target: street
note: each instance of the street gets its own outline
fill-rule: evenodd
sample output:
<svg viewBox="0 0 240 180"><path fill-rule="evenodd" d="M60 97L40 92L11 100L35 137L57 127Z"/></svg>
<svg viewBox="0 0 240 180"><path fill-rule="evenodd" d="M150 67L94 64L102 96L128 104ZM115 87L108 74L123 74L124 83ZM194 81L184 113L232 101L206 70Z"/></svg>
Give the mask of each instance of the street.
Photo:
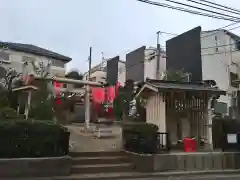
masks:
<svg viewBox="0 0 240 180"><path fill-rule="evenodd" d="M205 175L199 176L201 175L195 176L189 176L173 177L161 177L145 178L141 178L137 180L239 180L240 178L240 174L236 174L230 175L232 174L227 174L225 175ZM133 179L124 179L127 180L135 180Z"/></svg>

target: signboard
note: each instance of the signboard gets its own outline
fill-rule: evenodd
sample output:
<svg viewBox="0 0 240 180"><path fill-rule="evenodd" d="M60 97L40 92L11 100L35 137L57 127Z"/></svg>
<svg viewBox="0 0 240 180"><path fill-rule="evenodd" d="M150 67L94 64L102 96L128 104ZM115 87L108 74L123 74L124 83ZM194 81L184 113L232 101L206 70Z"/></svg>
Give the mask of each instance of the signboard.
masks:
<svg viewBox="0 0 240 180"><path fill-rule="evenodd" d="M227 134L227 139L228 143L235 144L237 143L237 134Z"/></svg>

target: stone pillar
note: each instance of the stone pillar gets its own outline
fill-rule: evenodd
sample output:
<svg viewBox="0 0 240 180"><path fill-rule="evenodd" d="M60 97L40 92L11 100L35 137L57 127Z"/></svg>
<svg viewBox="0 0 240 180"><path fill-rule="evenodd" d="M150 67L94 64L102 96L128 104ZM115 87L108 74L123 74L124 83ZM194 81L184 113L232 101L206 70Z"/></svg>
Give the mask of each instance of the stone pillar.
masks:
<svg viewBox="0 0 240 180"><path fill-rule="evenodd" d="M211 105L212 101L212 97L208 99L207 114L207 143L209 144L209 148L212 149L213 149L213 145L212 132L212 110Z"/></svg>
<svg viewBox="0 0 240 180"><path fill-rule="evenodd" d="M159 132L165 133L167 132L166 117L166 102L164 100L163 94L161 93L159 93L159 107L156 108L159 108L160 111L159 116L160 114L159 119L160 122L159 127ZM166 145L167 142L165 141L168 139L164 139L167 137L165 136L163 136L163 142L160 142L164 145Z"/></svg>
<svg viewBox="0 0 240 180"><path fill-rule="evenodd" d="M25 106L25 118L28 119L29 110L31 101L31 93L33 92L29 91L26 93L28 93L27 96L28 94L27 98L27 102Z"/></svg>

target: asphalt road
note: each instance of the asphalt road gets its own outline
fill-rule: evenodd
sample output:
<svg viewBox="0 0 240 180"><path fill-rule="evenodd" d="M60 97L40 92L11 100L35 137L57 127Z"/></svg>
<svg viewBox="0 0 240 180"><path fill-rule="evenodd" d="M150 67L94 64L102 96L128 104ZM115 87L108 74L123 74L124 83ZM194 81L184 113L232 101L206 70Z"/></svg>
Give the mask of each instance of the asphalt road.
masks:
<svg viewBox="0 0 240 180"><path fill-rule="evenodd" d="M240 180L240 174L230 175L232 174L227 174L225 175L206 175L198 176L200 175L196 176L189 176L173 177L161 177L149 178L137 179L140 180ZM130 180L134 180L132 179L127 179Z"/></svg>

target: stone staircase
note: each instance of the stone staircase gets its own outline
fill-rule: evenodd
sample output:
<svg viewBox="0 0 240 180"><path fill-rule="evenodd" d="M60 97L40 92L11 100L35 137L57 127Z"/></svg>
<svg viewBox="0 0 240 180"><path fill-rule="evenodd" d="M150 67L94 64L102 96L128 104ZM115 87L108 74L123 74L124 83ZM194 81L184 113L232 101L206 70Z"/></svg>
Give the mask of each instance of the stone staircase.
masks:
<svg viewBox="0 0 240 180"><path fill-rule="evenodd" d="M123 152L78 152L74 153L69 154L72 158L72 166L71 171L72 175L89 174L94 175L92 174L105 173L103 174L111 173L132 172L133 172L133 166L129 157Z"/></svg>

